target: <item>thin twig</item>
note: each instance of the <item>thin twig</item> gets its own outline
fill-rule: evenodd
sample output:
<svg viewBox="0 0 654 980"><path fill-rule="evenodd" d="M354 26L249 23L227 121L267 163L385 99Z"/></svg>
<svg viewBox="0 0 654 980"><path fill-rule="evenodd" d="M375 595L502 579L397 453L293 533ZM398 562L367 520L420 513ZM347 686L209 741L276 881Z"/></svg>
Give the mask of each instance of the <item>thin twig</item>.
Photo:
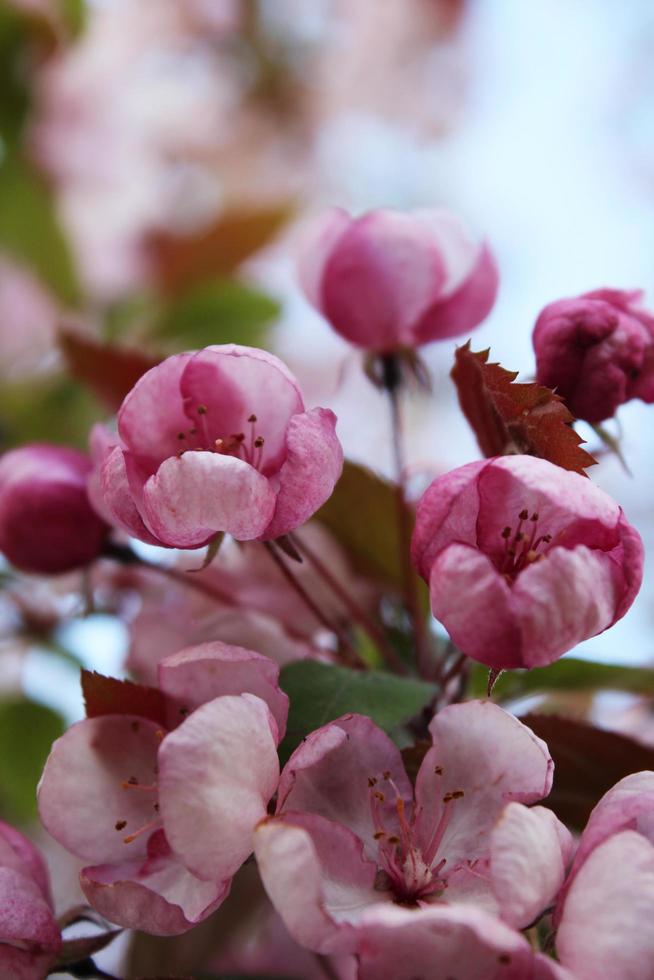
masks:
<svg viewBox="0 0 654 980"><path fill-rule="evenodd" d="M210 598L222 603L234 604L233 597L219 588L204 581L199 576L191 575L185 571L153 562L139 556L127 546L111 544L104 549L103 557L109 558L125 565L139 565L171 580L202 593Z"/></svg>

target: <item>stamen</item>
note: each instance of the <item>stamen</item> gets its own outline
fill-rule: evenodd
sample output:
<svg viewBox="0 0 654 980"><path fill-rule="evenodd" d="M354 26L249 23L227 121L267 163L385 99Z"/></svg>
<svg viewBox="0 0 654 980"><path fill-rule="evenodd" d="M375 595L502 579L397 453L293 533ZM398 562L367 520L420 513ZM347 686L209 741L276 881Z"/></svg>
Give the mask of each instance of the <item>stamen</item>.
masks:
<svg viewBox="0 0 654 980"><path fill-rule="evenodd" d="M159 818L155 818L144 825L133 833L123 838L123 842L127 844L131 843L140 836L152 829L158 828L160 826L161 822Z"/></svg>
<svg viewBox="0 0 654 980"><path fill-rule="evenodd" d="M157 788L157 784L139 784L135 777L132 776L121 784L123 789L135 789L150 792L154 792Z"/></svg>

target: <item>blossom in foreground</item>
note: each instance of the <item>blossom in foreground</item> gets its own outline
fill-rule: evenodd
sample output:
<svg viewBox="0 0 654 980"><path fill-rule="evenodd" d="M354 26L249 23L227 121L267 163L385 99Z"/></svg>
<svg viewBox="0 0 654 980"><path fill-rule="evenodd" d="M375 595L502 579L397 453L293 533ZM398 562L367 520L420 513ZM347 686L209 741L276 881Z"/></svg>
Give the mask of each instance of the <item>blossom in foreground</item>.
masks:
<svg viewBox="0 0 654 980"><path fill-rule="evenodd" d="M214 642L180 652L164 660L158 671L167 709L166 727L138 714L108 714L89 718L72 726L52 747L38 790L40 816L48 832L72 853L94 863L81 871L80 882L88 901L108 919L122 926L161 935L184 932L215 910L228 895L232 877L252 850L252 829L265 815L279 778L277 744L284 730L289 702L277 685L278 667L271 661L251 651Z"/></svg>
<svg viewBox="0 0 654 980"><path fill-rule="evenodd" d="M434 745L426 752L413 790L397 747L367 716L347 715L310 734L289 760L281 775L276 813L257 827L255 852L265 888L295 940L320 953L347 953L366 948L372 934L382 933L386 907L407 906L418 919L427 907L430 918L415 928L440 931L446 948L458 946L460 976L466 976L465 957L477 955L468 935L478 933L475 915L479 908L498 924L497 943L500 948L507 934L530 925L551 903L561 886L571 846L569 833L548 809L527 806L545 797L551 788L553 765L545 744L515 718L492 703L475 701L451 706L437 714L429 727ZM402 953L393 961L392 944L387 944L388 976L401 976Z"/></svg>
<svg viewBox="0 0 654 980"><path fill-rule="evenodd" d="M433 341L467 333L486 317L494 304L499 276L488 246L474 241L457 216L441 210L419 210L409 213L379 209L352 219L343 209L332 209L321 215L307 232L300 261L300 278L308 299L325 317L336 331L352 343L371 351L390 352L403 348L414 348Z"/></svg>
<svg viewBox="0 0 654 980"><path fill-rule="evenodd" d="M413 562L429 586L432 611L463 653L495 669L543 666L558 658L578 643L607 629L627 612L641 586L644 548L638 532L628 523L621 509L609 496L584 477L537 458L526 456L507 456L468 464L434 480L419 503L412 545Z"/></svg>
<svg viewBox="0 0 654 980"><path fill-rule="evenodd" d="M24 835L4 822L0 822L0 977L16 980L39 980L48 973L61 946L61 934L54 916L46 867L38 850Z"/></svg>
<svg viewBox="0 0 654 980"><path fill-rule="evenodd" d="M574 298L560 300L547 305L538 317L533 334L538 380L563 396L574 416L592 423L599 423L613 416L619 406L630 399L639 398L646 402L654 402L654 316L641 309L642 292L601 289Z"/></svg>
<svg viewBox="0 0 654 980"><path fill-rule="evenodd" d="M92 491L115 522L140 540L171 547L191 548L207 544L217 534L225 531L238 540L271 539L284 535L306 521L331 494L342 468L343 452L335 432L336 418L331 411L319 407L306 412L298 383L281 361L265 351L236 345L223 345L170 357L146 373L125 398L118 415L119 445L101 447L99 486Z"/></svg>
<svg viewBox="0 0 654 980"><path fill-rule="evenodd" d="M92 466L89 458L76 450L48 444L30 444L8 451L0 459L0 549L11 563L24 572L56 574L85 566L100 554L109 528L92 509L87 496L86 483Z"/></svg>
<svg viewBox="0 0 654 980"><path fill-rule="evenodd" d="M654 911L654 772L641 772L624 777L597 804L581 837L574 861L555 911L554 922L558 923L556 949L561 963L572 971L577 980L652 980L654 958L654 936L650 927Z"/></svg>

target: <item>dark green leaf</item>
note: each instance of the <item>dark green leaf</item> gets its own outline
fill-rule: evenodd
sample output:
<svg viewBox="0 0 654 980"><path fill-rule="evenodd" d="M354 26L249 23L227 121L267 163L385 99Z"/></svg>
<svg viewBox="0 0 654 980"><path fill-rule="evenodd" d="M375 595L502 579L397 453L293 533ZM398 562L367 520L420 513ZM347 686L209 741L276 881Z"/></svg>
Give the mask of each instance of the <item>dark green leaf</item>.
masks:
<svg viewBox="0 0 654 980"><path fill-rule="evenodd" d="M592 809L603 795L622 778L634 772L654 769L654 749L621 734L597 728L591 724L554 715L531 713L522 717L521 721L546 742L555 765L553 790L543 803L555 812L560 819L573 829L582 830Z"/></svg>
<svg viewBox="0 0 654 980"><path fill-rule="evenodd" d="M15 153L8 153L0 165L0 246L16 259L26 265L66 304L74 305L80 296L71 253L57 218L52 196L36 172ZM0 329L15 329L17 325L1 324Z"/></svg>
<svg viewBox="0 0 654 980"><path fill-rule="evenodd" d="M612 689L638 693L654 694L654 669L604 664L573 658L565 658L543 668L537 668L527 671L517 670L504 672L495 684L493 695L495 700L508 700L541 692L556 691L574 691ZM485 697L489 668L475 664L472 670L470 695L474 697Z"/></svg>
<svg viewBox="0 0 654 980"><path fill-rule="evenodd" d="M36 816L36 787L53 741L64 732L64 723L60 716L50 708L22 698L0 701L0 808L3 818L20 823L27 822Z"/></svg>
<svg viewBox="0 0 654 980"><path fill-rule="evenodd" d="M216 281L203 284L175 301L165 309L155 327L155 337L175 341L180 349L199 348L213 344L236 343L251 346L265 346L267 325L278 316L280 307L278 303L265 294L235 282L225 281Z"/></svg>
<svg viewBox="0 0 654 980"><path fill-rule="evenodd" d="M433 697L437 689L434 685L419 680L400 677L380 671L357 672L343 667L306 660L287 665L281 672L280 684L291 700L287 735L280 750L283 757L287 757L307 734L339 716L352 712L364 714L389 733L416 715Z"/></svg>

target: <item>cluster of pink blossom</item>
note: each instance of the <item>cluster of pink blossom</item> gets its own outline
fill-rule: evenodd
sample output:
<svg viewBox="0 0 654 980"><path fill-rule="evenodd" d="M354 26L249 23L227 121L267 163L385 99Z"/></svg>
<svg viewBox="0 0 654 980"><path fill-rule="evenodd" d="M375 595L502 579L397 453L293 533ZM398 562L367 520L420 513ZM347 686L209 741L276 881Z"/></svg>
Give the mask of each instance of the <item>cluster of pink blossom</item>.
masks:
<svg viewBox="0 0 654 980"><path fill-rule="evenodd" d="M120 927L167 937L189 931L223 905L242 866L254 862L279 924L292 944L314 953L329 975L364 980L565 980L647 980L653 976L654 940L646 924L654 911L654 772L632 772L599 800L578 840L547 804L555 773L549 747L526 724L490 700L465 699L466 657L499 672L547 665L624 617L639 591L643 572L643 543L616 503L584 475L533 455L505 455L469 463L434 479L414 509L398 473L399 509L414 525L400 542L408 567L408 598L384 597L414 629L409 656L392 650L392 621L380 613L381 584L363 581L322 527L297 530L331 499L344 465L333 412L305 406L299 384L279 358L259 349L227 344L167 358L140 378L119 409L116 430L98 426L92 434L92 460L71 450L35 444L9 452L0 460L0 548L18 570L54 574L106 559L123 562L141 597L128 665L143 686L113 680L101 698L87 691L87 715L53 744L38 790L40 818L50 835L83 862L80 884L91 907ZM397 415L403 363L425 342L466 334L486 317L494 302L499 277L492 254L447 213L377 211L354 220L334 210L319 221L305 241L300 274L308 297L342 336L367 351ZM630 397L654 400L654 319L636 307L637 294L602 290L546 307L534 329L539 381L556 389L579 417L598 423ZM279 759L290 713L279 666L307 659L355 675L368 665L356 645L353 609L399 677L418 675L437 691L399 733L380 727L363 706L314 722ZM62 944L40 857L19 833L2 824L0 835L0 976L46 976ZM158 584L156 562L143 571L127 537L167 548L207 548L207 567L167 566L167 590L187 579L181 605ZM415 570L428 584L431 611L456 647L455 670L446 670L434 635L423 636ZM352 501L365 534L366 498Z"/></svg>

